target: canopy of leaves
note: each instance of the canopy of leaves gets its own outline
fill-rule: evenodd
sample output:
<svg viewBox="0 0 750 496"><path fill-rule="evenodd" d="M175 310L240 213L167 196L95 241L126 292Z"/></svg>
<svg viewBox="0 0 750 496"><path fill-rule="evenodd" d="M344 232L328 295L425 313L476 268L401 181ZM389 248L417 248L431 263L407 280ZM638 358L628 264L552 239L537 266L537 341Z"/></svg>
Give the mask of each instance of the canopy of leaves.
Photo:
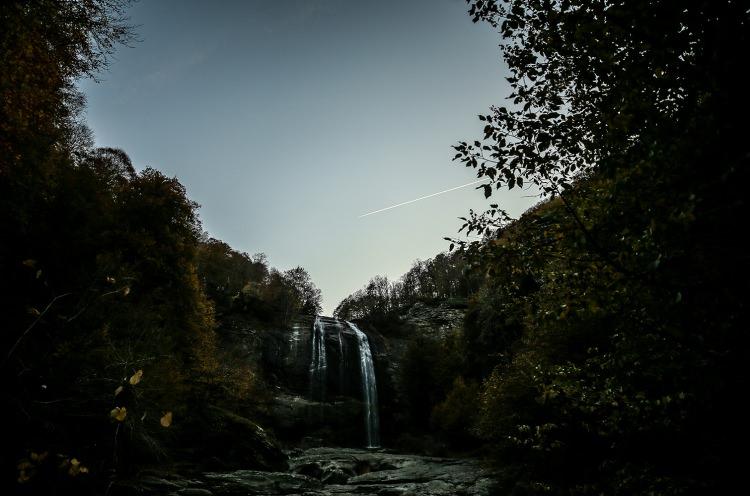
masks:
<svg viewBox="0 0 750 496"><path fill-rule="evenodd" d="M455 159L477 170L477 176L492 178L495 189L531 186L546 196L563 195L575 179L597 170L612 176L645 160L659 162L661 169L677 176L700 156L705 160L697 182L712 182L720 174L706 165L715 161L737 167L741 158L742 122L734 116L747 114L745 91L735 69L747 63L748 13L742 2L703 0L676 2L665 0L633 1L555 0L468 0L473 21L484 21L499 29L502 39L500 49L511 74L508 80L512 89L507 106L494 106L488 114L479 116L484 125L482 139L457 143ZM498 208L468 220L463 227L480 232L499 227L506 219ZM484 191L488 197L494 189L489 184ZM675 142L690 143L688 148L677 146Z"/></svg>

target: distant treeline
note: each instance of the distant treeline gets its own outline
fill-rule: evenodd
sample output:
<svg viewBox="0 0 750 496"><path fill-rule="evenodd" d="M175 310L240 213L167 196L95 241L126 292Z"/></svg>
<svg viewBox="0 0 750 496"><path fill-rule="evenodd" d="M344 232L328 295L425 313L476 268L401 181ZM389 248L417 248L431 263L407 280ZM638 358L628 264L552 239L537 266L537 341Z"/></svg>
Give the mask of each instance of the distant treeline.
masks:
<svg viewBox="0 0 750 496"><path fill-rule="evenodd" d="M457 251L452 253L442 253L425 261L416 261L408 272L396 281L389 281L386 276L375 276L361 289L348 296L337 305L333 315L341 319L380 322L389 318L418 301L431 302L453 299L465 299L478 288L481 279L471 272L465 256L462 252Z"/></svg>

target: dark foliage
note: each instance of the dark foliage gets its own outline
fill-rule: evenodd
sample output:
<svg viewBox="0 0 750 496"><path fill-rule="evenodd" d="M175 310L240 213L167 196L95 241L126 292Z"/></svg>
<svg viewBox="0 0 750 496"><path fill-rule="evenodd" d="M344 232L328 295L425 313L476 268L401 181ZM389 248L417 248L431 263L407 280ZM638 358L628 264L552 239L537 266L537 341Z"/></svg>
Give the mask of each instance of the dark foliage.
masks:
<svg viewBox="0 0 750 496"><path fill-rule="evenodd" d="M485 213L470 212L461 229L482 234L484 241L470 244L457 240L483 282L472 292L463 332L441 342L416 335L404 362L413 418L432 418L432 427L448 435L470 431L482 438L504 475L502 483L507 494L721 494L739 486L742 470L735 451L748 437L739 402L746 387L749 266L737 221L748 217L747 190L750 154L745 137L750 99L735 68L747 65L750 36L750 9L735 1L642 2L469 0L471 16L500 29L502 53L511 71L511 103L479 117L485 127L482 139L457 143L455 159L492 181L483 188L486 197L501 188L525 187L540 191L545 201L514 222L495 204Z"/></svg>
<svg viewBox="0 0 750 496"><path fill-rule="evenodd" d="M111 479L127 475L143 465L168 462L185 443L208 404L248 405L254 377L247 363L235 361L219 347L214 309L227 310L251 284L257 284L269 320L286 322L297 312L317 312L321 294L301 267L282 273L269 268L262 257L254 260L202 235L196 207L180 182L153 169L136 171L125 152L117 149L92 149L88 131L79 116L84 102L74 85L77 77L92 76L104 67L114 48L134 38L123 12L128 2L116 0L56 1L4 2L0 9L0 308L4 323L0 339L0 365L3 381L0 404L5 420L0 428L0 493L103 494Z"/></svg>
<svg viewBox="0 0 750 496"><path fill-rule="evenodd" d="M746 434L735 404L745 382L748 274L748 260L738 240L735 220L747 217L747 112L750 101L733 68L747 63L750 17L747 7L733 1L645 2L555 1L471 1L471 15L500 29L503 55L511 71L511 104L479 117L485 124L483 141L458 143L456 158L492 180L496 188L532 185L553 198L511 225L495 208L484 215L471 215L463 227L497 237L479 249L487 275L483 287L473 297L466 325L467 368L460 372L484 381L478 431L490 443L507 472L507 490L520 494L713 494L729 488L740 472L731 453L737 439Z"/></svg>
<svg viewBox="0 0 750 496"><path fill-rule="evenodd" d="M224 242L205 236L198 249L198 273L207 294L216 304L218 313L239 312L266 322L287 326L296 315L314 315L320 313L322 297L319 289L315 286L306 270L300 267L281 272L274 268L269 268L264 253L256 254L251 258L248 254L235 251Z"/></svg>

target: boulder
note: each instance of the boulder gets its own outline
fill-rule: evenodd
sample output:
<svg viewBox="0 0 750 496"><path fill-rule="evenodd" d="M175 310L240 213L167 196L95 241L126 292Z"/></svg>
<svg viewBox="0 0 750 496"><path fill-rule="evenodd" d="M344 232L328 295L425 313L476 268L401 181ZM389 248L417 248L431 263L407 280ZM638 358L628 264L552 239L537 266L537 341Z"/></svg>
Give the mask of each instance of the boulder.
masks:
<svg viewBox="0 0 750 496"><path fill-rule="evenodd" d="M315 479L301 475L287 473L254 471L250 470L242 470L225 473L209 473L203 474L203 478L215 496L279 495L292 494L308 494L321 488L322 484Z"/></svg>
<svg viewBox="0 0 750 496"><path fill-rule="evenodd" d="M251 420L216 406L207 406L203 411L197 414L197 420L193 422L189 440L191 444L190 455L194 462L209 469L218 470L251 469L274 471L282 471L287 469L287 456L272 435Z"/></svg>
<svg viewBox="0 0 750 496"><path fill-rule="evenodd" d="M298 441L306 437L311 438L319 438L322 442L342 444L353 443L358 446L364 443L363 406L361 401L350 397L337 397L328 402L322 402L312 401L304 397L280 392L274 396L273 400L269 407L268 417L266 421L275 431L280 433L284 439Z"/></svg>

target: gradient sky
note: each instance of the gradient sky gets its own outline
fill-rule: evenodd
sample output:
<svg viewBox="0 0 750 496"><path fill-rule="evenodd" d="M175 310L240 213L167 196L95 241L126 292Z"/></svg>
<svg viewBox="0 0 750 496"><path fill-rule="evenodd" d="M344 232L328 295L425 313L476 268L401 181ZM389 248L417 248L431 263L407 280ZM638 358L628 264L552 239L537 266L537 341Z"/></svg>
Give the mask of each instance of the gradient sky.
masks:
<svg viewBox="0 0 750 496"><path fill-rule="evenodd" d="M361 214L474 181L474 172L451 162L455 141L480 137L482 126L476 117L509 94L498 46L499 36L486 25L470 23L464 0L385 1L325 0L218 2L142 0L129 10L141 41L119 51L99 83L85 81L80 84L88 99L87 117L98 145L124 148L138 169L151 166L179 179L200 207L204 230L241 251L267 253L270 263L280 269L303 265L323 292L325 313L330 315L339 301L377 274L398 278L417 259L426 259L448 248L443 236L454 236L468 208L483 209L489 202L471 186L360 219ZM520 191L491 197L516 216L537 200Z"/></svg>

